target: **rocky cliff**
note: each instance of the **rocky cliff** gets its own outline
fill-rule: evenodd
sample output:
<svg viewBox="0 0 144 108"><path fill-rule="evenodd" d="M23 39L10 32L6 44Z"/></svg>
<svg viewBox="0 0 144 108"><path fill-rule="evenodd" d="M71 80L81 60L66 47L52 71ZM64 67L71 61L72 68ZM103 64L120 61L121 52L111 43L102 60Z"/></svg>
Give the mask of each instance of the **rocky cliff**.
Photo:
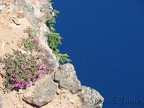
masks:
<svg viewBox="0 0 144 108"><path fill-rule="evenodd" d="M89 87L83 86L77 78L75 69L72 64L68 63L60 66L58 58L54 55L52 49L48 45L46 35L50 33L50 29L46 26L45 22L49 20L53 17L53 9L50 2L47 0L0 0L0 56L5 59L0 64L0 108L101 108L104 100L102 96L99 93L99 92ZM36 61L36 65L40 68L35 67L39 71L35 77L30 76L31 80L25 79L25 76L20 75L27 75L26 72L28 72L29 68L34 68L32 60L36 60L35 59L37 55L41 57L40 61L44 64L41 64ZM20 65L9 66L12 64L12 61L15 61L15 63L20 62ZM38 48L42 49L42 52L39 52L39 50L33 50ZM16 50L18 56L9 56L15 54ZM24 70L22 70L25 66L29 67ZM19 58L17 57L26 57L26 59ZM36 78L35 82L32 78ZM25 63L30 63L29 66ZM26 81L19 80L20 78ZM11 81L6 83L6 80ZM39 47L35 44L38 43ZM19 71L23 71L20 74ZM20 76L14 76L18 74ZM10 85L11 89L8 88ZM9 70L12 68L14 70ZM14 60L17 58L17 61ZM20 67L21 69L16 68ZM17 80L13 79L16 78ZM32 57L32 59L29 58Z"/></svg>

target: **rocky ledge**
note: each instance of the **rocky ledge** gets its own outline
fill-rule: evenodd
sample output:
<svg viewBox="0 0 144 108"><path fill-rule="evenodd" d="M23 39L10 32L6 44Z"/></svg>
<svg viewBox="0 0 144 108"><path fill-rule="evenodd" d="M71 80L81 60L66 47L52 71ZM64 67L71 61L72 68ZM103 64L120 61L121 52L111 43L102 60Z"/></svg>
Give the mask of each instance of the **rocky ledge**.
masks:
<svg viewBox="0 0 144 108"><path fill-rule="evenodd" d="M35 84L28 87L24 90L5 92L5 88L2 84L4 79L2 75L6 73L4 72L2 63L0 66L0 75L1 73L0 80L0 108L101 108L104 101L104 99L99 92L89 87L83 86L76 76L76 72L73 65L69 63L62 65L59 64L58 59L53 53L49 46L48 47L47 41L46 34L50 33L49 28L44 23L49 20L53 17L53 9L50 2L47 0L0 0L0 32L1 30L0 37L0 49L1 53L0 56L2 56L6 53L12 53L14 49L18 49L22 51L21 47L18 46L19 41L21 41L21 38L25 38L28 37L24 30L30 27L36 31L41 46L44 51L43 56L44 60L43 61L47 66L51 68L51 71L47 74L41 77ZM24 53L30 53L29 51Z"/></svg>

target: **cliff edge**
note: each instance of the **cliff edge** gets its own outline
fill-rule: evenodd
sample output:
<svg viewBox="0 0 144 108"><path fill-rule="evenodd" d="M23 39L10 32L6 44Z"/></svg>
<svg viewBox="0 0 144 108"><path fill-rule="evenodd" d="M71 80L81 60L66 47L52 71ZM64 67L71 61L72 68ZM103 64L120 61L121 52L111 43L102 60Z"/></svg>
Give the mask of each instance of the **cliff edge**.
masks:
<svg viewBox="0 0 144 108"><path fill-rule="evenodd" d="M73 65L71 63L67 63L62 65L59 62L59 58L54 54L52 50L48 45L48 43L46 35L50 33L50 28L47 27L45 23L51 19L54 15L53 8L50 1L46 0L0 0L0 52L1 50L0 57L1 55L0 62L0 108L101 108L104 101L104 99L100 94L100 93L92 88L81 85L81 84L76 75L76 72Z"/></svg>

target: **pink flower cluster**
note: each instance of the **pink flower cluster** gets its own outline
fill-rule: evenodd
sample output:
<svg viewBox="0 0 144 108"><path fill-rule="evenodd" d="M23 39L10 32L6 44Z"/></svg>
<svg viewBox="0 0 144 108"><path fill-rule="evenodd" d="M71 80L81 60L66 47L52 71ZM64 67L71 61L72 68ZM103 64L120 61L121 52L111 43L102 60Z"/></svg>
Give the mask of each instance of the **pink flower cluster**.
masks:
<svg viewBox="0 0 144 108"><path fill-rule="evenodd" d="M33 82L37 82L39 77L43 74L43 72L41 69L38 73L32 76L29 74L27 76L25 80L18 78L18 76L14 77L15 78L10 78L10 81L13 82L14 82L13 87L18 88L22 88L30 86L30 82L32 81Z"/></svg>
<svg viewBox="0 0 144 108"><path fill-rule="evenodd" d="M25 80L21 79L19 79L17 75L15 77L11 78L10 79L11 82L13 82L12 86L13 84L13 87L17 88L21 88L28 87L29 86L29 82Z"/></svg>
<svg viewBox="0 0 144 108"><path fill-rule="evenodd" d="M16 90L25 88L29 86L30 86L31 82L33 84L38 81L38 78L44 74L48 72L48 69L46 65L40 62L39 61L40 57L41 58L40 54L39 56L32 56L32 55L28 57L26 56L28 55L22 55L22 53L18 51L15 54L17 55L13 57L14 56L9 56L3 60L5 60L5 65L4 69L6 70L6 81L7 79L5 86L8 87L13 88L11 89L16 89Z"/></svg>
<svg viewBox="0 0 144 108"><path fill-rule="evenodd" d="M9 81L10 81L8 85L11 85L15 88L22 89L20 88L25 88L29 86L30 86L30 82L32 81L33 82L37 82L39 77L42 76L43 73L47 73L48 71L48 69L46 65L41 63L37 61L36 61L35 65L37 66L37 71L35 70L36 71L32 74L30 74L30 73L25 76L25 78L20 78L16 72L17 71L21 73L22 75L25 69L25 68L24 66L22 70L20 69L11 69L10 72L12 76ZM34 55L32 58L36 58Z"/></svg>
<svg viewBox="0 0 144 108"><path fill-rule="evenodd" d="M36 39L33 39L33 42L36 43L40 43L40 40Z"/></svg>
<svg viewBox="0 0 144 108"><path fill-rule="evenodd" d="M44 70L46 73L48 70L48 69L46 65L38 62L36 62L36 66L40 67L39 68L39 70Z"/></svg>
<svg viewBox="0 0 144 108"><path fill-rule="evenodd" d="M29 83L25 81L18 81L17 83L13 84L14 87L19 88L23 88L24 86L28 87L29 85Z"/></svg>

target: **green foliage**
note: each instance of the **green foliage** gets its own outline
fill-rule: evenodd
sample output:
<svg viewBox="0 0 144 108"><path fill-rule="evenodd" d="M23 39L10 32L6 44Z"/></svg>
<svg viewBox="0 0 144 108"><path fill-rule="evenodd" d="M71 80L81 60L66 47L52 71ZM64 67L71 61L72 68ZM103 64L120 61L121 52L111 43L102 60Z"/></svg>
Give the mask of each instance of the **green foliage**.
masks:
<svg viewBox="0 0 144 108"><path fill-rule="evenodd" d="M56 18L55 17L57 17L57 16L60 12L58 10L54 9L53 11L54 13L54 18L53 16L48 22L47 20L46 24L50 30L51 32L55 32L54 25L55 23L56 25Z"/></svg>
<svg viewBox="0 0 144 108"><path fill-rule="evenodd" d="M52 18L48 21L46 23L47 27L49 28L51 32L55 32L56 31L54 27L54 25L56 22L56 20L54 16L53 18Z"/></svg>
<svg viewBox="0 0 144 108"><path fill-rule="evenodd" d="M27 39L22 39L22 41L19 45L23 48L24 51L19 50L15 50L11 55L6 53L4 58L1 58L0 56L0 62L3 63L4 63L4 68L6 72L6 74L5 79L6 79L4 83L5 87L10 89L11 90L16 89L14 90L24 89L32 84L34 84L42 74L46 74L48 71L48 69L46 65L41 62L41 55L33 55L32 51L42 51L42 50L39 45L39 41L36 34L35 30L31 29L28 29L24 31L27 32L29 36ZM30 51L31 53L29 54L28 55L25 51Z"/></svg>
<svg viewBox="0 0 144 108"><path fill-rule="evenodd" d="M55 9L52 11L54 12L54 16L56 16L61 12Z"/></svg>
<svg viewBox="0 0 144 108"><path fill-rule="evenodd" d="M28 51L37 50L37 51L41 51L41 49L38 43L40 42L37 37L36 34L35 30L34 30L30 28L30 30L29 28L26 32L28 33L29 37L26 39L22 39L22 41L20 45L21 46L25 47L24 48L24 50Z"/></svg>
<svg viewBox="0 0 144 108"><path fill-rule="evenodd" d="M59 61L60 63L71 62L71 60L70 60L68 55L66 54L61 54L59 50L56 48L55 49L54 47L53 52L58 58L59 56Z"/></svg>
<svg viewBox="0 0 144 108"><path fill-rule="evenodd" d="M59 33L57 33L51 32L51 33L47 35L48 41L48 45L53 49L57 48L58 45L61 44L61 39L62 39Z"/></svg>
<svg viewBox="0 0 144 108"><path fill-rule="evenodd" d="M72 61L70 60L68 55L66 54L61 54L57 47L58 47L59 44L61 44L61 40L62 38L59 33L57 33L54 27L54 24L56 24L56 20L55 17L57 17L57 16L60 12L58 10L54 9L53 11L54 13L54 17L50 20L46 22L47 27L49 28L51 32L46 36L48 40L48 44L53 51L54 54L59 58L59 62L62 63L68 62Z"/></svg>
<svg viewBox="0 0 144 108"><path fill-rule="evenodd" d="M47 73L48 71L47 67L39 61L40 57L41 56L35 56L23 54L18 50L14 52L14 55L6 54L4 60L5 65L4 68L6 72L6 79L5 84L4 84L6 88L8 88L12 90L13 89L17 90L22 88L24 89L29 86L30 86L32 82L34 84L42 74Z"/></svg>
<svg viewBox="0 0 144 108"><path fill-rule="evenodd" d="M39 42L39 40L33 37L30 37L26 39L22 39L21 47L22 46L24 46L24 50L29 51L30 51L37 49L35 50L40 51L40 48L38 44Z"/></svg>
<svg viewBox="0 0 144 108"><path fill-rule="evenodd" d="M71 60L67 57L70 57L66 54L64 54L58 53L59 60L61 63L70 62Z"/></svg>

